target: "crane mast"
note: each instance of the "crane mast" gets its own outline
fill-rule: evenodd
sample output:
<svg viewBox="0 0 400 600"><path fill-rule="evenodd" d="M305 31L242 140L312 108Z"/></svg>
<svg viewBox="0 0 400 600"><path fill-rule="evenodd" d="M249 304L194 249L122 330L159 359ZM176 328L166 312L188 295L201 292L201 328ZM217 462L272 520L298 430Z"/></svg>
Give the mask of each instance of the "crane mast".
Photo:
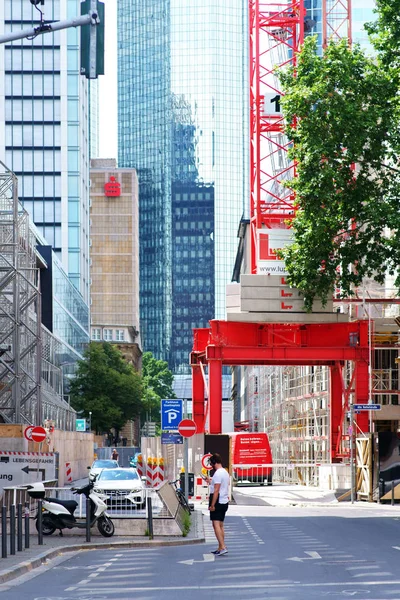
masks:
<svg viewBox="0 0 400 600"><path fill-rule="evenodd" d="M250 214L251 236L251 273L260 273L259 262L274 258L271 240L276 239L275 247L279 247L279 241L290 241L290 220L295 216L296 206L294 192L283 184L297 175L295 166L287 154L291 142L284 133L284 121L279 102L283 94L277 73L280 69L296 65L297 56L306 34L315 32L319 35L321 47L330 39L336 40L346 37L351 44L351 0L319 0L319 7L308 8L309 0L290 0L279 3L249 0L250 78Z"/></svg>

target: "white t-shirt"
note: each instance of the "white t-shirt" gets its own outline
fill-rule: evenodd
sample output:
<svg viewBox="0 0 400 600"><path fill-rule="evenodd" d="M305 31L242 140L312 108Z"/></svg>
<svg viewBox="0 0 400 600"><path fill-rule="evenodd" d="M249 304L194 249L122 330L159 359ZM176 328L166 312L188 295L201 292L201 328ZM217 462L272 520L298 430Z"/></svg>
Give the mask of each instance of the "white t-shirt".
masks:
<svg viewBox="0 0 400 600"><path fill-rule="evenodd" d="M218 502L222 504L228 503L229 499L228 493L229 487L229 475L227 471L223 468L218 468L215 472L211 480L210 485L210 493L214 493L214 488L215 484L220 484L219 495Z"/></svg>

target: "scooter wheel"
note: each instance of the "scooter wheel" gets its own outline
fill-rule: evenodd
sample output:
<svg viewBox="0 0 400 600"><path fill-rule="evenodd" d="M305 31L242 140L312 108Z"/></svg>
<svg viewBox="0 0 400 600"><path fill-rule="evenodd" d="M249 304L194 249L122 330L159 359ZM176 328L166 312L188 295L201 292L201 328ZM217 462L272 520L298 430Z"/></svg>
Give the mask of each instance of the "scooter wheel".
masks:
<svg viewBox="0 0 400 600"><path fill-rule="evenodd" d="M114 534L115 528L113 522L107 517L103 516L98 519L97 524L99 532L105 537L112 537Z"/></svg>
<svg viewBox="0 0 400 600"><path fill-rule="evenodd" d="M42 534L46 536L52 535L55 532L56 528L53 523L51 519L49 517L43 516L42 521ZM38 522L38 520L36 520L36 527L37 531L39 531Z"/></svg>

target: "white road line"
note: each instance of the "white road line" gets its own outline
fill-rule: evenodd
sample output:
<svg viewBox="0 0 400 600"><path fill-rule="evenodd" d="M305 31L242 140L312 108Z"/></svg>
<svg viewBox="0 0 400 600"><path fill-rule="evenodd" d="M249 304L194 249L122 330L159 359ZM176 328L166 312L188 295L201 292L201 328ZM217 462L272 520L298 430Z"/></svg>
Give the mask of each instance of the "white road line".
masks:
<svg viewBox="0 0 400 600"><path fill-rule="evenodd" d="M93 573L88 576L90 579L98 577L101 574L97 572L98 573Z"/></svg>
<svg viewBox="0 0 400 600"><path fill-rule="evenodd" d="M392 587L400 585L400 580L393 580L384 582L380 581L356 581L308 583L294 582L287 582L287 580L266 580L261 582L240 584L240 583L217 585L176 586L148 587L141 587L137 586L129 588L125 588L125 593L159 591L163 592L172 591L190 591L240 589L263 589L266 585L278 589L323 588L336 588L340 587L345 589L356 587L382 586L384 585ZM85 593L89 591L92 595L97 594L101 595L112 594L115 592L115 588L107 588L103 586L98 588L86 588ZM74 591L80 588L72 587L64 591Z"/></svg>
<svg viewBox="0 0 400 600"><path fill-rule="evenodd" d="M381 568L377 565L367 565L369 566L364 565L356 566L349 567L345 570L365 570L378 569Z"/></svg>
<svg viewBox="0 0 400 600"><path fill-rule="evenodd" d="M378 573L364 573L354 574L353 576L354 578L365 577L377 577L392 576L392 573L388 572L382 572Z"/></svg>

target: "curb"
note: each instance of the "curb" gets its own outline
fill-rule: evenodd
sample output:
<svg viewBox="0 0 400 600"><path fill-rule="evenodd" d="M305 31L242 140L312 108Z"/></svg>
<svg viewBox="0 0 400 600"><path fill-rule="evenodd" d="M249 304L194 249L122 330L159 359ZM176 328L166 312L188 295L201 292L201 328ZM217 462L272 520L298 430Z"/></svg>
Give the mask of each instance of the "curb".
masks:
<svg viewBox="0 0 400 600"><path fill-rule="evenodd" d="M31 560L19 563L17 566L8 570L0 571L0 585L30 572L34 569L39 567L47 561L65 553L86 550L90 550L109 549L154 547L187 545L205 543L205 537L201 538L174 540L151 540L142 542L128 541L109 543L94 543L78 544L62 546L49 550L38 555Z"/></svg>

